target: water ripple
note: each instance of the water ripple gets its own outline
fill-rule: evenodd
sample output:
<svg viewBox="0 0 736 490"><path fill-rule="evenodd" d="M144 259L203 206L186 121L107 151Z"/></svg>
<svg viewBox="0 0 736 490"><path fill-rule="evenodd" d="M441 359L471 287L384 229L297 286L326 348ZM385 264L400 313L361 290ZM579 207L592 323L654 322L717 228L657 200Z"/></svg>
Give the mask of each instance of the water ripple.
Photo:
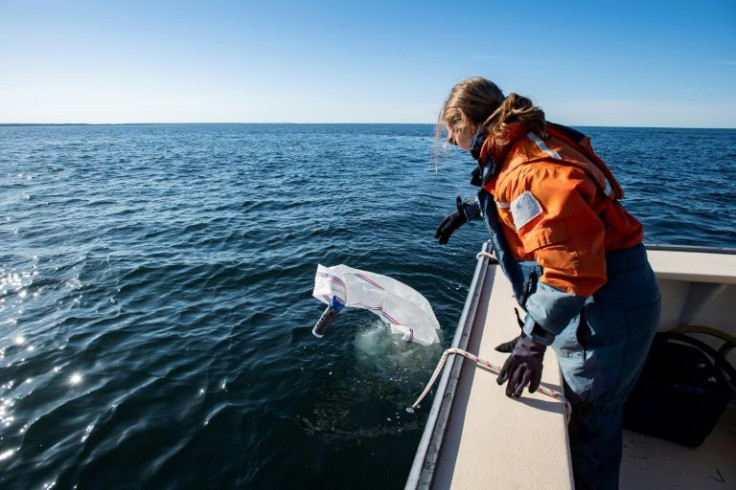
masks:
<svg viewBox="0 0 736 490"><path fill-rule="evenodd" d="M433 242L434 226L454 208L454 196L474 194L467 182L473 166L468 157L450 149L433 172L431 125L141 125L135 126L0 127L0 243L0 367L0 486L7 488L117 488L129 482L137 488L392 488L403 485L427 412L410 415L403 410L422 389L442 349L398 344L371 313L350 310L339 317L327 337L320 342L309 333L323 306L310 296L317 264L345 264L392 276L419 290L431 303L442 326L443 346L450 341L467 293L477 250L487 237L483 225L466 225L445 248ZM733 211L736 141L733 131L589 128L596 149L609 163L627 190L627 207L645 223L648 241L734 247Z"/></svg>

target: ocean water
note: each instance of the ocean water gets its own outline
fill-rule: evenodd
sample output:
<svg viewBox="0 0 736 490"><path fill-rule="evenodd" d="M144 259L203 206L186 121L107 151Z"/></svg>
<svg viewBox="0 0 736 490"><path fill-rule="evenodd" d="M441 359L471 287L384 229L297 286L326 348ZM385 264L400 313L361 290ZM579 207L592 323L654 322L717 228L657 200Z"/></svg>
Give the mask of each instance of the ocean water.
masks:
<svg viewBox="0 0 736 490"><path fill-rule="evenodd" d="M426 383L443 348L451 341L486 232L481 223L463 227L444 248L433 241L434 228L453 207L455 195L473 196L467 177L474 166L470 157L453 148L442 151L435 172L431 125L214 125L0 126L0 487L10 489L353 488L403 488L431 401L415 414L405 412ZM624 186L627 208L644 223L648 243L736 247L736 130L583 128ZM317 264L334 265L341 263L393 277L415 288L429 300L442 327L443 345L430 348L396 342L376 317L365 311L346 311L321 341L309 333L323 306L310 296Z"/></svg>

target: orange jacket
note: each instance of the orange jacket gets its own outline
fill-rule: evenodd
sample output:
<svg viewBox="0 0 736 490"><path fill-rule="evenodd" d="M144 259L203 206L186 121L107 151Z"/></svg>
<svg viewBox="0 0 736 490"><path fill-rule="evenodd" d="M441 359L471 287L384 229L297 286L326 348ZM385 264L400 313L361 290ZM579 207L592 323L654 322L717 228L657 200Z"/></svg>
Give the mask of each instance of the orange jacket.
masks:
<svg viewBox="0 0 736 490"><path fill-rule="evenodd" d="M517 260L535 259L543 268L542 282L560 290L583 297L590 296L607 281L605 252L632 247L643 240L643 226L624 210L615 198L622 197L618 183L610 181L600 169L574 147L554 136L549 136L544 140L530 132L517 138L500 151L494 151L499 169L498 175L483 187L494 195L504 233L512 253Z"/></svg>

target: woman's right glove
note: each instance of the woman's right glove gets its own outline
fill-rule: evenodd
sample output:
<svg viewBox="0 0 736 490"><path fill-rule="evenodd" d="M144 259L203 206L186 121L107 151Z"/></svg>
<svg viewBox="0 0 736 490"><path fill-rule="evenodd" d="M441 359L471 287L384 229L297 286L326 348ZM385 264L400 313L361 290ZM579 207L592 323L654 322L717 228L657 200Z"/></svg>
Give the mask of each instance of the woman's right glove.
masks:
<svg viewBox="0 0 736 490"><path fill-rule="evenodd" d="M439 225L435 233L435 239L437 239L440 245L444 245L448 243L450 237L455 230L467 222L467 218L462 207L462 199L458 196L456 200L457 212L448 215Z"/></svg>
<svg viewBox="0 0 736 490"><path fill-rule="evenodd" d="M522 334L518 339L510 356L508 357L497 378L497 383L501 385L508 380L506 391L506 396L520 398L524 388L528 383L530 393L536 392L541 382L541 377L543 365L543 358L546 350L546 346L535 342Z"/></svg>

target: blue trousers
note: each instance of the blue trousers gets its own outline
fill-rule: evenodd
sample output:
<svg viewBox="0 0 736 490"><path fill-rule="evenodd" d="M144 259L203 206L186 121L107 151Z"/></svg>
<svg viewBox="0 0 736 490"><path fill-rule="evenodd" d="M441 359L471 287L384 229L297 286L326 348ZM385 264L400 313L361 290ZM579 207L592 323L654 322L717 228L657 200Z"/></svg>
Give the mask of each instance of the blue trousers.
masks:
<svg viewBox="0 0 736 490"><path fill-rule="evenodd" d="M572 405L572 418L568 429L576 489L617 489L622 451L622 409L640 374L659 321L660 307L660 293L643 245L607 254L607 283L586 302L583 310L557 337L552 345L558 356L565 384L565 393Z"/></svg>

